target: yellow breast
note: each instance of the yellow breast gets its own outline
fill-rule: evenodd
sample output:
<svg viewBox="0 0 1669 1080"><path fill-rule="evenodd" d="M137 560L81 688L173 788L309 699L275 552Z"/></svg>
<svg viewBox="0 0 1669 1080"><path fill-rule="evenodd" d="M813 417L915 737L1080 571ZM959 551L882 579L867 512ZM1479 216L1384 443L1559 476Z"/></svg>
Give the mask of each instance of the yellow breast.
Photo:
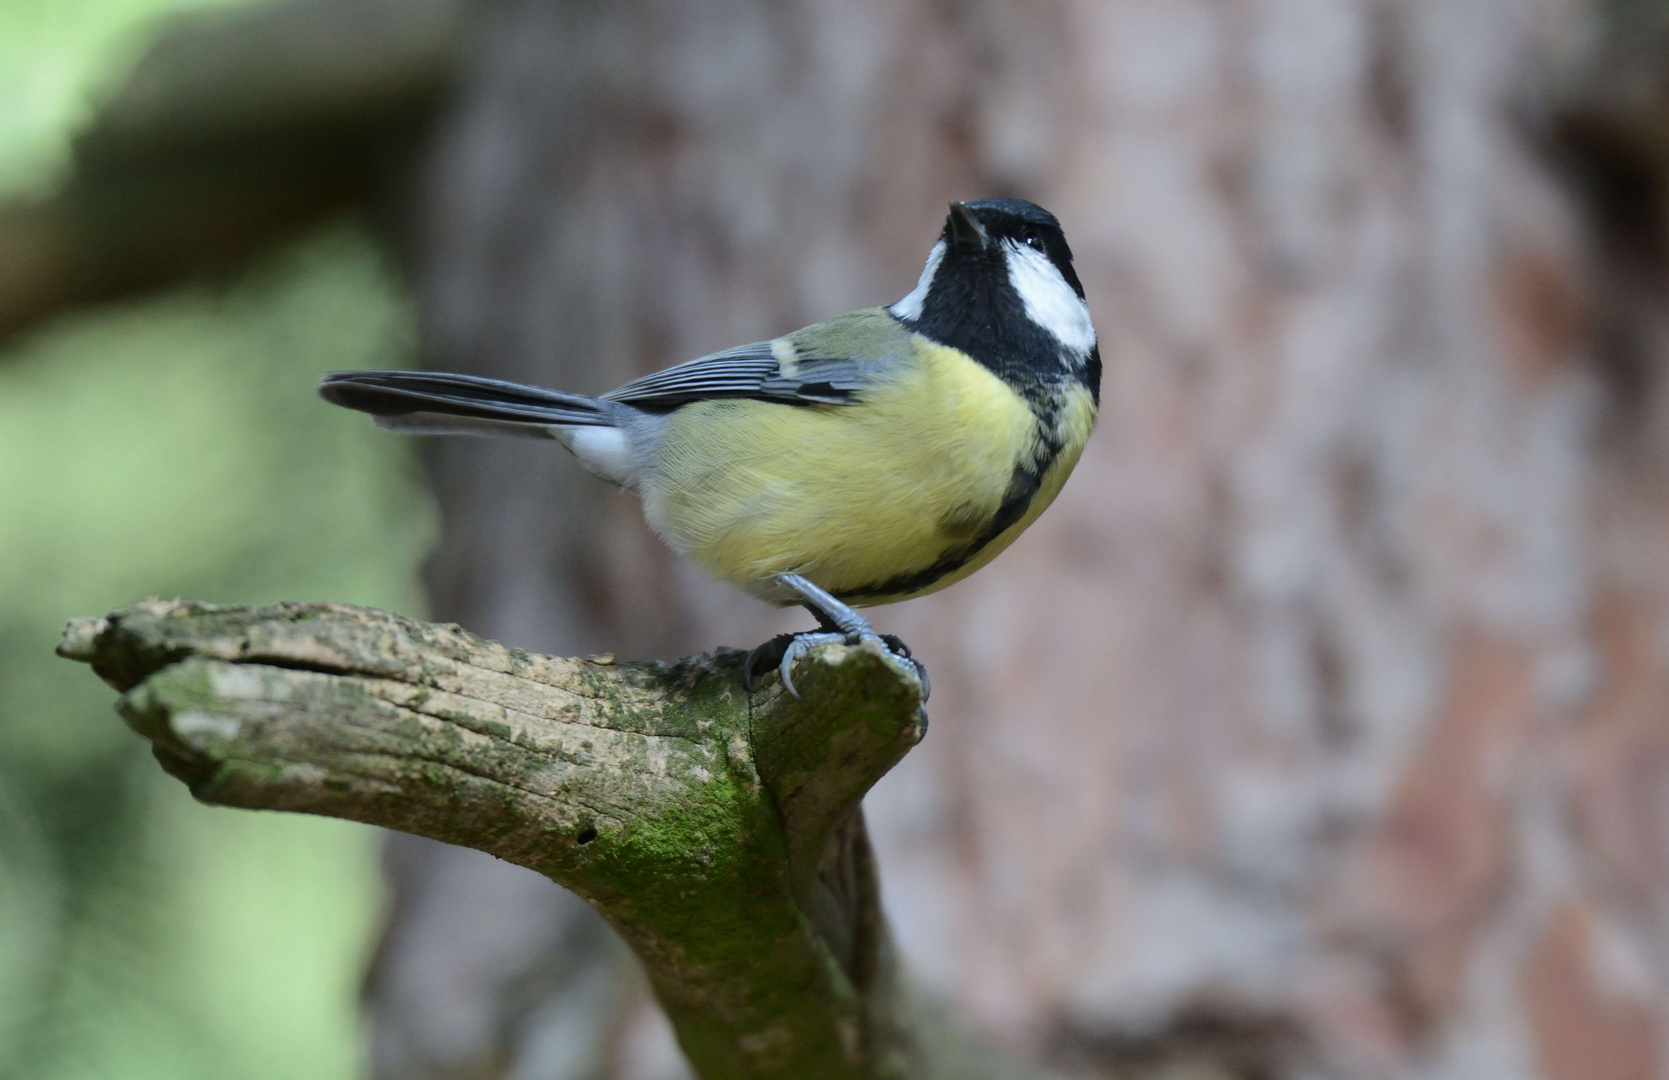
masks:
<svg viewBox="0 0 1669 1080"><path fill-rule="evenodd" d="M672 413L641 487L647 519L672 547L715 576L773 602L792 602L772 580L777 573L800 573L836 595L862 605L888 602L941 589L990 561L1049 505L1076 463L1094 422L1095 408L1088 390L1074 388L1060 401L1052 433L1042 431L1035 411L1003 381L956 350L917 339L915 362L865 391L856 405L806 407L738 399L694 403ZM875 591L956 559L981 537L1008 493L1018 464L1034 459L1045 442L1060 446L1026 512L999 536L931 581Z"/></svg>

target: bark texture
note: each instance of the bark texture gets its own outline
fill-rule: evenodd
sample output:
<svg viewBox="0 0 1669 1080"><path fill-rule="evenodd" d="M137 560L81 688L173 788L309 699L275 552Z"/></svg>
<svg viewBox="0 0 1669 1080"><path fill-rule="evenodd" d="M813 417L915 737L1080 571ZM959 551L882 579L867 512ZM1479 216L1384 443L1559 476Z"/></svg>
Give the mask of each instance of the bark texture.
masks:
<svg viewBox="0 0 1669 1080"><path fill-rule="evenodd" d="M638 953L692 1063L703 1077L1019 1077L1029 1074L960 1044L946 1022L910 992L888 940L858 800L920 738L926 725L916 676L879 649L828 647L807 664L802 703L777 690L747 694L740 683L743 654L724 652L667 665L553 659L483 641L461 630L346 605L288 604L258 609L153 601L70 626L59 653L89 664L123 695L118 709L167 769L205 803L347 818L469 846L539 872L587 899Z"/></svg>
<svg viewBox="0 0 1669 1080"><path fill-rule="evenodd" d="M1102 427L1058 505L987 573L880 619L920 651L943 683L934 738L869 803L902 947L972 1015L1018 1042L1103 1071L1192 1068L1233 1075L1651 1077L1664 1067L1665 936L1661 714L1669 567L1661 555L1662 411L1661 273L1625 242L1662 194L1650 167L1621 175L1636 199L1609 228L1595 206L1620 173L1588 145L1574 153L1599 179L1571 183L1564 118L1597 113L1640 137L1662 92L1583 43L1640 39L1609 7L1537 0L860 4L715 3L696 10L649 1L593 7L511 2L494 10L481 69L436 142L415 259L433 364L593 391L652 367L905 292L949 196L1023 193L1059 213L1076 249L1109 367ZM437 488L452 513L434 581L442 611L517 639L659 649L758 637L776 627L668 566L621 502L561 462L529 468L523 448L437 447Z"/></svg>

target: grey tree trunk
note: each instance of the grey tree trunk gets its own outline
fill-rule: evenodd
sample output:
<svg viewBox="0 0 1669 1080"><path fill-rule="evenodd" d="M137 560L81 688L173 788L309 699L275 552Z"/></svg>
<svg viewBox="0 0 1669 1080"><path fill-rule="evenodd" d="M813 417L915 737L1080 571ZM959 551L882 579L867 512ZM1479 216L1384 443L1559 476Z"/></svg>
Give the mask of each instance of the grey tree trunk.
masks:
<svg viewBox="0 0 1669 1080"><path fill-rule="evenodd" d="M1661 277L1614 265L1582 189L1569 184L1545 140L1590 72L1580 45L1609 13L1573 3L1177 0L1173 3L504 5L427 175L418 267L433 363L590 391L675 360L905 292L949 197L1023 193L1059 213L1075 246L1109 366L1103 425L1060 504L991 570L945 594L878 616L923 654L942 684L933 739L870 798L870 816L903 949L972 1016L1028 1049L1106 1069L1191 1061L1233 1073L1321 1068L1338 1076L1657 1076L1668 987L1662 646L1669 577L1663 553L1660 380L1616 397L1604 317L1616 272L1647 300L1612 317L1631 327L1661 308ZM676 652L707 642L751 643L777 626L670 565L619 497L517 447L453 446L435 451L449 527L434 578L440 612L534 647ZM1660 367L1660 337L1648 336L1635 368Z"/></svg>

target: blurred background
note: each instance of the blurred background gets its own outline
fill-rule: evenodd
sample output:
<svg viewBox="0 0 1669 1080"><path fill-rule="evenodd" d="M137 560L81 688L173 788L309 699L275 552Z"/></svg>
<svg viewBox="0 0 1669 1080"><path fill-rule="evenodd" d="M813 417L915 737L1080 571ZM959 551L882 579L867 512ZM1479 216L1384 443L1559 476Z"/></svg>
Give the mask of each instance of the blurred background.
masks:
<svg viewBox="0 0 1669 1080"><path fill-rule="evenodd" d="M201 808L154 766L87 673L50 655L63 622L158 593L231 603L336 598L435 617L534 651L656 657L757 641L800 622L699 580L647 535L634 501L527 443L404 441L316 401L312 383L329 368L428 365L593 392L672 362L907 292L951 198L1022 195L1058 213L1075 248L1107 364L1101 427L1057 506L990 569L947 593L876 612L933 670L932 732L866 801L889 917L914 970L994 1039L1086 1077L1662 1080L1669 1077L1669 65L1669 5L1660 0L572 0L0 0L0 1072L9 1078L675 1080L688 1075L633 962L589 909L541 878L474 853L327 821Z"/></svg>
<svg viewBox="0 0 1669 1080"><path fill-rule="evenodd" d="M433 509L409 449L321 410L306 384L329 367L390 364L409 356L415 328L410 303L363 227L342 220L251 264L247 271L25 326L14 320L0 352L0 1075L14 1078L345 1078L357 1075L361 1036L354 1001L382 902L373 835L338 821L220 812L196 805L112 716L110 692L50 655L51 639L68 612L101 611L148 594L209 595L259 603L291 596L338 597L423 612L416 567L434 537ZM92 103L126 76L172 3L152 0L0 1L0 184L10 200L36 200L59 188L72 170L68 137L87 123ZM15 215L0 223L5 309L42 274L19 277L18 249L32 238Z"/></svg>

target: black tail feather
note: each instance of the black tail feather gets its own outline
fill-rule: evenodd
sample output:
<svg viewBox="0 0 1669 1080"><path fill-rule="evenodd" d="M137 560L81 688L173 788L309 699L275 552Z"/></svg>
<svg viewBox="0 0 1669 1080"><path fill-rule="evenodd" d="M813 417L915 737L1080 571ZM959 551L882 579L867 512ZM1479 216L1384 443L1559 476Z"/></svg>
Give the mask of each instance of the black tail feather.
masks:
<svg viewBox="0 0 1669 1080"><path fill-rule="evenodd" d="M334 404L380 417L432 414L517 424L546 425L596 425L609 423L597 399L476 376L418 371L346 371L326 374L318 385L321 397Z"/></svg>

